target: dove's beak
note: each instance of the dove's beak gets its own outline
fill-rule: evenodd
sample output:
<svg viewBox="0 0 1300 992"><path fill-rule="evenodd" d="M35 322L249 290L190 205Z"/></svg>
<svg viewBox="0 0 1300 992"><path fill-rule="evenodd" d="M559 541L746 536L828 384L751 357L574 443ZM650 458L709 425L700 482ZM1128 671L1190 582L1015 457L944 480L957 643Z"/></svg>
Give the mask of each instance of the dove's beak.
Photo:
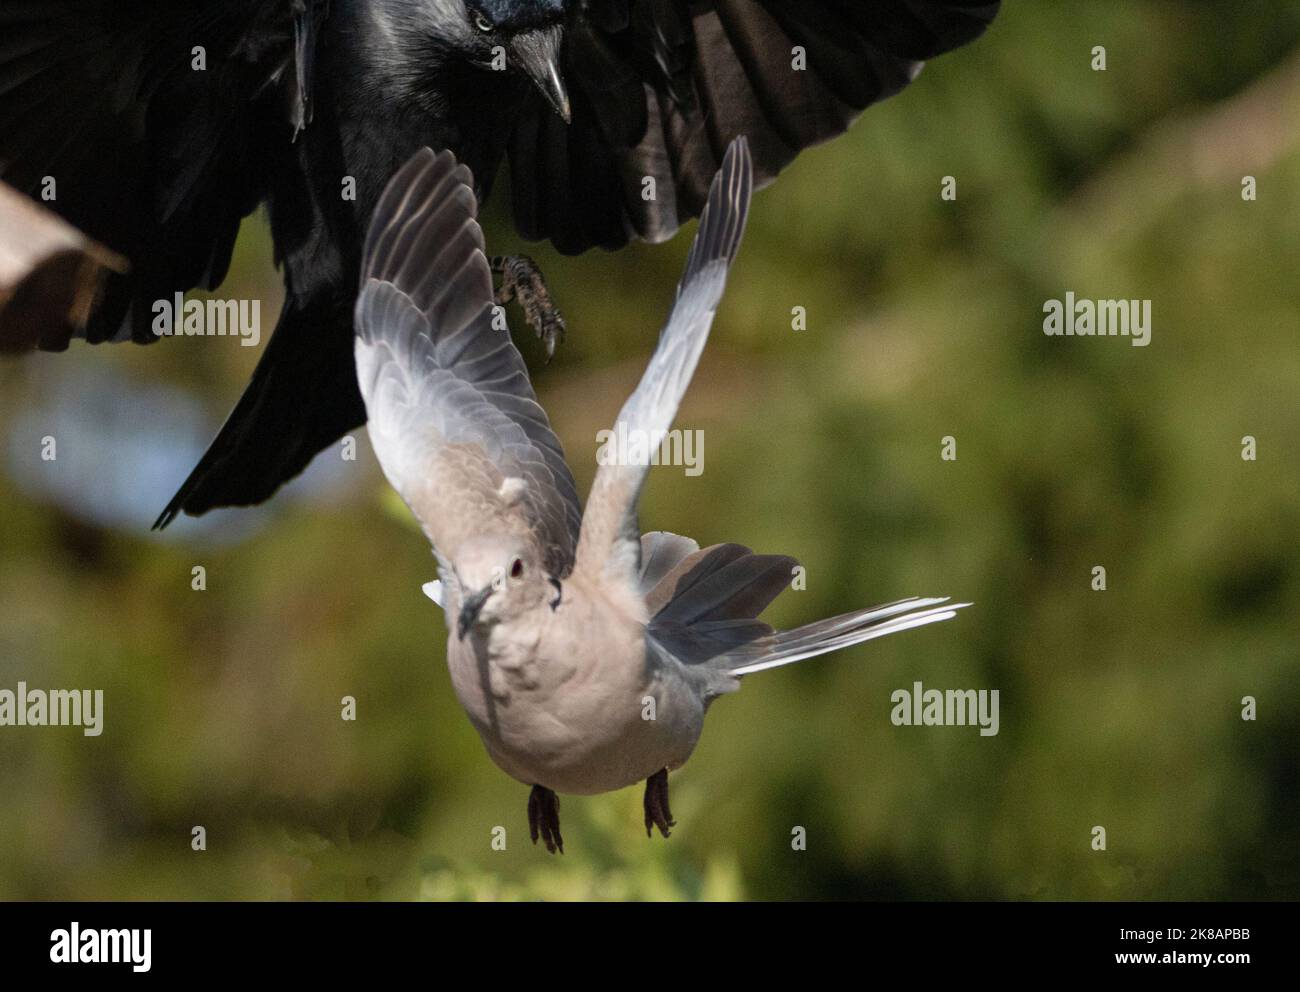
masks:
<svg viewBox="0 0 1300 992"><path fill-rule="evenodd" d="M493 589L490 585L475 593L467 595L462 602L458 620L458 636L462 641L476 621L485 603L492 593Z"/></svg>
<svg viewBox="0 0 1300 992"><path fill-rule="evenodd" d="M512 52L515 62L537 87L558 115L568 124L572 117L569 97L560 70L560 55L563 36L563 27L556 26L531 31L516 37L512 43Z"/></svg>

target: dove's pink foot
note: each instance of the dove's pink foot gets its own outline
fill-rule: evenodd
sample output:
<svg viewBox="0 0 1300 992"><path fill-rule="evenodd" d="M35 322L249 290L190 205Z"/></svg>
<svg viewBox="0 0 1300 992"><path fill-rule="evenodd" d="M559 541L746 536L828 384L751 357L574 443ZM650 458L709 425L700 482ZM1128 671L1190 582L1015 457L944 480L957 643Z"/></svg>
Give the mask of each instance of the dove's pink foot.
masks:
<svg viewBox="0 0 1300 992"><path fill-rule="evenodd" d="M664 768L647 779L644 797L645 824L648 837L653 835L653 828L657 827L665 838L670 837L670 829L676 825L669 806L668 787L668 770Z"/></svg>
<svg viewBox="0 0 1300 992"><path fill-rule="evenodd" d="M559 823L559 799L555 792L539 785L534 785L530 794L528 806L530 833L533 844L537 844L540 835L549 853L563 853L563 843Z"/></svg>

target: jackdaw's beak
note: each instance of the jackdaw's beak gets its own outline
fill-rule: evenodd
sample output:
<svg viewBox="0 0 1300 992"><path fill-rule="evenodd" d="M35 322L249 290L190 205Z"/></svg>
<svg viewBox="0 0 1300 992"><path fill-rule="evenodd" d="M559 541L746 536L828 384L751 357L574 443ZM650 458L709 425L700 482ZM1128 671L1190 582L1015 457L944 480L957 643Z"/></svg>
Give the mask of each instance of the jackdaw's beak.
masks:
<svg viewBox="0 0 1300 992"><path fill-rule="evenodd" d="M556 112L567 124L571 122L571 106L567 91L560 72L560 54L563 37L563 27L555 26L528 32L517 36L512 43L514 60L538 88Z"/></svg>
<svg viewBox="0 0 1300 992"><path fill-rule="evenodd" d="M467 595L462 601L458 619L458 636L462 641L477 619L482 608L493 591L493 587L490 585L475 593Z"/></svg>

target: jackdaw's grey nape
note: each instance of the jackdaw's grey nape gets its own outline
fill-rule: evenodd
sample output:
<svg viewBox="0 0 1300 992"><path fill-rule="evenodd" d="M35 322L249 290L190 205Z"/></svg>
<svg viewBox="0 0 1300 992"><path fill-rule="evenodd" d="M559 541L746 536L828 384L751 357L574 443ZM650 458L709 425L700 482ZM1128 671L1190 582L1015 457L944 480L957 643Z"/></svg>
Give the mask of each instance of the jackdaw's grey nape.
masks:
<svg viewBox="0 0 1300 992"><path fill-rule="evenodd" d="M445 610L449 631L448 660L454 690L496 764L532 789L528 806L532 839L562 852L557 793L596 794L645 781L645 829L670 833L667 773L684 765L700 737L706 711L714 698L738 688L740 677L948 618L963 605L936 598L907 599L778 632L756 618L792 580L796 560L725 543L701 549L694 540L664 532L638 533L636 506L654 448L670 428L704 345L745 225L753 183L750 147L743 136L731 143L710 189L676 298L649 366L615 422L619 436L650 438L639 457L605 459L597 471L585 514L561 448L531 387L522 357L496 313L471 173L448 152L419 151L395 176L377 206L365 248L356 318L355 360L373 446L385 475L418 519L437 556L439 580L425 589Z"/></svg>
<svg viewBox="0 0 1300 992"><path fill-rule="evenodd" d="M277 325L238 404L157 521L163 527L179 514L261 502L366 416L352 362L352 314L364 234L386 180L420 147L451 150L472 169L480 202L508 162L514 226L526 240L548 240L566 254L667 239L700 209L728 142L743 131L750 140L757 184L769 181L803 149L841 134L863 109L904 89L926 60L975 40L997 14L997 0L338 0L188 0L42 0L0 4L0 176L130 263L127 273L110 275L101 300L82 328L6 328L6 337L61 351L74 333L92 342L157 340L154 304L196 287L216 289L225 279L242 217L265 204L286 292ZM532 261L517 255L492 260L501 277L500 300L516 299L551 351L565 328Z"/></svg>

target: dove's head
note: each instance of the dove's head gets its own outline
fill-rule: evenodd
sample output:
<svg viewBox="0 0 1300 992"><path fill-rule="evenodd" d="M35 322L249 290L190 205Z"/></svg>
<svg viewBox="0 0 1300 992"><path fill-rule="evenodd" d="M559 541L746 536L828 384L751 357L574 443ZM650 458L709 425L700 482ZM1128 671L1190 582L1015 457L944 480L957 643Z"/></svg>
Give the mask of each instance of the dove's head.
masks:
<svg viewBox="0 0 1300 992"><path fill-rule="evenodd" d="M461 600L456 632L462 640L473 627L485 627L534 609L554 593L534 543L518 535L483 535L467 541L458 549L454 569Z"/></svg>

